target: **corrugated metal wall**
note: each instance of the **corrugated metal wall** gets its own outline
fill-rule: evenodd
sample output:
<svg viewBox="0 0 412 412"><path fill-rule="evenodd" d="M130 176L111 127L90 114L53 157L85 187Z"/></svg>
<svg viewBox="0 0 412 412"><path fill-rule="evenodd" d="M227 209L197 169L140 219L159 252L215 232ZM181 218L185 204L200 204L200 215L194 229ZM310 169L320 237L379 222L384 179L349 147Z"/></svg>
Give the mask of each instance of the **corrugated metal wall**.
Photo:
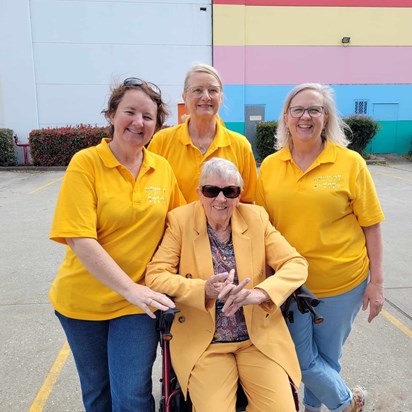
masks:
<svg viewBox="0 0 412 412"><path fill-rule="evenodd" d="M14 129L22 141L26 141L29 131L36 128L60 126L83 123L105 125L106 121L100 113L105 106L111 84L130 76L140 77L158 84L171 108L172 114L168 124L177 123L177 105L181 100L184 76L189 67L196 62L212 63L212 9L210 1L188 0L164 1L120 0L113 1L65 0L2 0L2 9L0 13L0 37L8 40L0 44L0 126Z"/></svg>

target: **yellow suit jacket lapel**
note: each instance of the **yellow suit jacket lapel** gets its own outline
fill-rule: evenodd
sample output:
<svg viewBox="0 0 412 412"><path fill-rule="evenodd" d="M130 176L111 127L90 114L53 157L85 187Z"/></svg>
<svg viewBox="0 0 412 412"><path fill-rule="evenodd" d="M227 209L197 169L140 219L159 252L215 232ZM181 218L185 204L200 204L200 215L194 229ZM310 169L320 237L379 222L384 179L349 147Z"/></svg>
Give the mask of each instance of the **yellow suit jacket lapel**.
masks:
<svg viewBox="0 0 412 412"><path fill-rule="evenodd" d="M241 281L248 277L252 277L253 273L252 239L249 236L249 230L248 225L237 208L236 207L233 213L231 222L232 226L232 238L235 251L236 265L239 281ZM250 283L245 288L250 288L254 286Z"/></svg>
<svg viewBox="0 0 412 412"><path fill-rule="evenodd" d="M207 229L206 217L202 206L200 202L197 202L195 206L194 219L194 229L197 234L198 235L194 237L193 241L195 260L196 267L198 268L198 273L200 278L207 279L213 275L213 266L211 250Z"/></svg>

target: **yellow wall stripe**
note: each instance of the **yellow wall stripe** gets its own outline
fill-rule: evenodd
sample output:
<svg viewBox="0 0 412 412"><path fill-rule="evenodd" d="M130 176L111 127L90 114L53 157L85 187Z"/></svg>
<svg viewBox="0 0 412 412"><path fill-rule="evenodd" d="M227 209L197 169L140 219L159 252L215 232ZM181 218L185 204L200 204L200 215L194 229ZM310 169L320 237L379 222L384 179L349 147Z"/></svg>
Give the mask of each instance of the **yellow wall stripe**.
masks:
<svg viewBox="0 0 412 412"><path fill-rule="evenodd" d="M238 45L296 45L307 46L316 45L335 46L341 43L342 37L347 36L351 37L350 46L412 46L412 8L323 7L307 7L243 6L215 5L213 14L214 32L214 45Z"/></svg>

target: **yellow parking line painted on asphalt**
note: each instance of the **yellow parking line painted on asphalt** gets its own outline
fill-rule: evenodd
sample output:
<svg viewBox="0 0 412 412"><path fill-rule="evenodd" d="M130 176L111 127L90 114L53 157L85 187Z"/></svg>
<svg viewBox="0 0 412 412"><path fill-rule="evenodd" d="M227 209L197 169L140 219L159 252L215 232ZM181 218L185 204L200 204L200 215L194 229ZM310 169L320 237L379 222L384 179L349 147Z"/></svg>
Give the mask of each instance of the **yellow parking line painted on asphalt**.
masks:
<svg viewBox="0 0 412 412"><path fill-rule="evenodd" d="M377 171L374 173L379 174L394 178L395 179L402 180L407 182L412 183L412 180L410 179L398 176L389 173L385 173L380 171Z"/></svg>
<svg viewBox="0 0 412 412"><path fill-rule="evenodd" d="M53 184L62 180L63 178L64 177L60 177L60 178L50 182L38 188L37 188L27 194L32 194L41 190Z"/></svg>
<svg viewBox="0 0 412 412"><path fill-rule="evenodd" d="M399 329L403 332L409 337L412 338L412 330L403 324L396 318L387 311L383 309L381 313L382 315Z"/></svg>
<svg viewBox="0 0 412 412"><path fill-rule="evenodd" d="M32 404L28 412L42 412L45 404L64 366L67 360L70 350L67 340L63 346L58 355L44 382Z"/></svg>

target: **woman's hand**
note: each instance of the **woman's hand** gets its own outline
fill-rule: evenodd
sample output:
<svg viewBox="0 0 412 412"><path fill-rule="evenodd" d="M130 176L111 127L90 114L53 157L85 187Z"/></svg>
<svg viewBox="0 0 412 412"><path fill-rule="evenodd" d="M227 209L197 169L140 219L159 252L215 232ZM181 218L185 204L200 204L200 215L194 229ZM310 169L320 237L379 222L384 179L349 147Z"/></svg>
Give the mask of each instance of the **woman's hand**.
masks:
<svg viewBox="0 0 412 412"><path fill-rule="evenodd" d="M244 288L251 280L249 277L237 285L233 283L235 271L232 269L229 274L225 283L221 291L218 295L218 300L225 302L222 311L226 316L231 316L241 307L252 302L248 299L253 291Z"/></svg>
<svg viewBox="0 0 412 412"><path fill-rule="evenodd" d="M257 288L250 290L243 290L236 296L232 294L226 301L222 311L226 316L232 316L240 307L252 304L260 304L266 301L269 301L270 299L269 295L263 290ZM248 278L236 287L240 287L243 283L243 288L251 280Z"/></svg>
<svg viewBox="0 0 412 412"><path fill-rule="evenodd" d="M149 287L138 284L135 283L133 287L129 290L125 297L128 301L134 305L138 306L148 315L152 318L156 318L155 314L152 311L149 306L153 307L160 310L164 311L170 308L174 308L175 304L172 300L162 293L156 292L149 288Z"/></svg>
<svg viewBox="0 0 412 412"><path fill-rule="evenodd" d="M216 299L221 291L228 282L233 282L234 270L231 270L229 274L225 272L219 274L213 275L206 281L205 286L205 291L206 299L210 300L211 299ZM230 275L233 271L233 273L230 281Z"/></svg>
<svg viewBox="0 0 412 412"><path fill-rule="evenodd" d="M383 285L374 283L373 282L369 282L366 288L363 298L363 302L362 309L366 311L369 305L369 315L368 320L369 324L376 316L378 316L381 311L384 304L384 289Z"/></svg>

